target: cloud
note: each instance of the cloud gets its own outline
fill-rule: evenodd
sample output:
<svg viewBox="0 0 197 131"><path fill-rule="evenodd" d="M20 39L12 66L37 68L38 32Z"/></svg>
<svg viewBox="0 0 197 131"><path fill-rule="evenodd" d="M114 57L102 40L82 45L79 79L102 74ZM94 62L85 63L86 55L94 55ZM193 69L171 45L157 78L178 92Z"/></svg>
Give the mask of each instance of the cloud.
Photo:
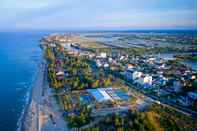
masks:
<svg viewBox="0 0 197 131"><path fill-rule="evenodd" d="M103 27L107 28L108 27L112 28L123 27L161 27L191 26L197 27L197 19L195 13L197 10L197 1L189 0L175 0L171 1L161 0L131 0L77 0L22 0L18 1L14 0L2 0L0 6L0 28L27 29L51 29L74 28L82 28L91 27L96 28Z"/></svg>
<svg viewBox="0 0 197 131"><path fill-rule="evenodd" d="M163 24L163 25L171 23L174 24L184 24L197 23L197 17L195 14L195 13L197 10L185 9L178 10L176 9L171 9L173 10L161 11L156 11L138 10L129 10L122 12L115 12L103 15L97 18L97 21L100 22L107 22L111 23L116 22L121 22L123 19L125 23L142 24Z"/></svg>

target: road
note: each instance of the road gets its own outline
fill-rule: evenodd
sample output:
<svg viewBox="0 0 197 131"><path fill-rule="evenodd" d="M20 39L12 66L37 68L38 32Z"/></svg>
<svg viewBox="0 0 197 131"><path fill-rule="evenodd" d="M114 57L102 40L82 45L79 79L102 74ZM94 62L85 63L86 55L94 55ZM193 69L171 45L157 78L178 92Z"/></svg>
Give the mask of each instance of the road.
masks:
<svg viewBox="0 0 197 131"><path fill-rule="evenodd" d="M133 85L131 83L125 82L125 84L131 87L132 85L132 89L136 90L136 91L145 97L149 99L155 103L160 104L164 106L172 109L177 111L178 112L182 113L186 115L191 116L195 118L197 117L197 112L191 110L186 108L182 107L179 106L174 103L171 103L167 101L162 100L158 100L158 99L157 97L146 93L141 91L139 91L133 88Z"/></svg>
<svg viewBox="0 0 197 131"><path fill-rule="evenodd" d="M95 117L102 116L106 116L106 115L115 113L120 112L127 111L133 107L131 106L121 106L117 107L111 108L106 108L96 109L92 110L91 115L91 116Z"/></svg>

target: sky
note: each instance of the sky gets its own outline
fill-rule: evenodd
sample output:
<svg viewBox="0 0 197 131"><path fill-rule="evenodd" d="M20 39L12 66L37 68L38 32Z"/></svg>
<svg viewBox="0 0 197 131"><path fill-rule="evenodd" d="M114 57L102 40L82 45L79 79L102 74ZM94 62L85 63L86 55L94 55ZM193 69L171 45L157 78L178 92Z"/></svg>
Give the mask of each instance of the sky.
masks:
<svg viewBox="0 0 197 131"><path fill-rule="evenodd" d="M75 30L80 29L84 30L95 29L161 29L197 29L197 0L0 0L0 30L44 29L53 30L53 29L60 30Z"/></svg>

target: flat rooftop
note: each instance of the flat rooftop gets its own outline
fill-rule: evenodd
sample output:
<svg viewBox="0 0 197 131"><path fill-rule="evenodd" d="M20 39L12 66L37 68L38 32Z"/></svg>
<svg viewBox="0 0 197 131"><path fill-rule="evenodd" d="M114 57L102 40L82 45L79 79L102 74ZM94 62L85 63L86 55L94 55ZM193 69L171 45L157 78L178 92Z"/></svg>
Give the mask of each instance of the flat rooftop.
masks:
<svg viewBox="0 0 197 131"><path fill-rule="evenodd" d="M99 102L110 101L122 100L127 101L129 98L128 94L127 94L120 89L110 88L99 88L97 89L87 89L87 92L91 94L96 100L97 101Z"/></svg>

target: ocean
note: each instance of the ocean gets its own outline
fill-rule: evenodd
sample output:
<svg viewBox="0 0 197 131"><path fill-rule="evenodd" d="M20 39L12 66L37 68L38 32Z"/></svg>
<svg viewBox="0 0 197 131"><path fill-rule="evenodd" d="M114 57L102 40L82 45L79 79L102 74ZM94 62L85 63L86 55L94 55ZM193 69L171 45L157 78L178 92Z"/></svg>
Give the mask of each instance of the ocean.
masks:
<svg viewBox="0 0 197 131"><path fill-rule="evenodd" d="M39 62L41 58L41 50L39 46L39 41L45 33L31 32L4 32L0 32L0 131L13 131L17 129L17 123L20 118L29 97L30 89L34 79L36 76L36 70L37 72Z"/></svg>

